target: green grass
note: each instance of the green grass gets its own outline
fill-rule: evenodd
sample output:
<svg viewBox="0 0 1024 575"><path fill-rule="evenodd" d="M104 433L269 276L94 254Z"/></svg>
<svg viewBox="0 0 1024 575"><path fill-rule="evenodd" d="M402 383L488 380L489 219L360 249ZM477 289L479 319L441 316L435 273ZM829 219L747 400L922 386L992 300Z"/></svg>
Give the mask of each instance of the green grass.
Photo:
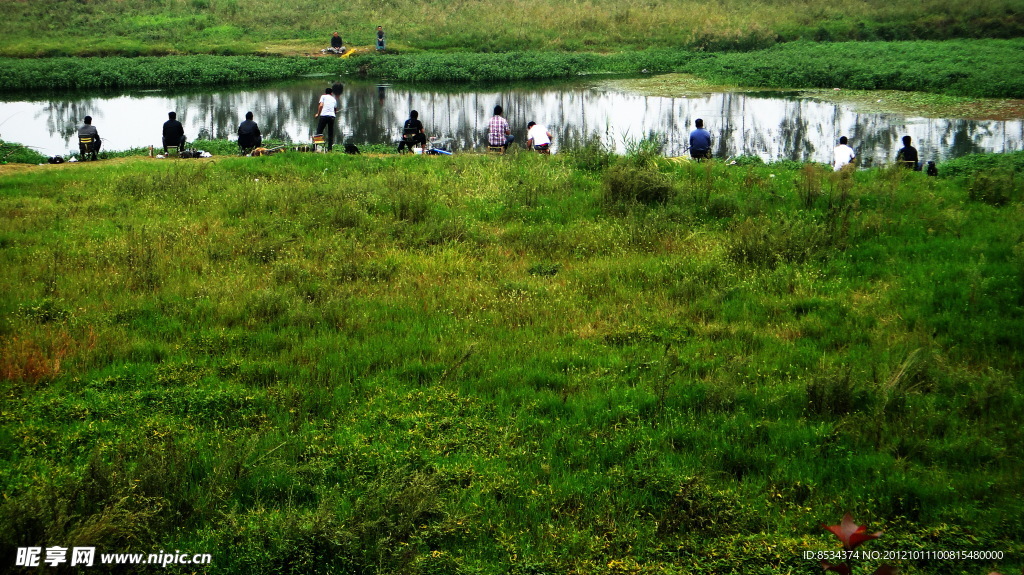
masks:
<svg viewBox="0 0 1024 575"><path fill-rule="evenodd" d="M1005 561L901 561L904 574L1016 572L1024 552L1021 371L1024 359L1024 251L1021 196L1013 191L1000 203L970 190L995 189L986 159L965 160L941 178L884 168L836 176L822 166L674 164L652 158L639 144L627 158L610 157L598 147L556 156L351 157L340 154L282 154L268 158L156 161L139 158L0 173L0 461L0 539L5 559L20 545L94 545L104 552L174 550L213 554L215 573L798 573L821 572L802 552L837 548L818 523L836 523L845 511L884 534L878 550L1000 550Z"/></svg>
<svg viewBox="0 0 1024 575"><path fill-rule="evenodd" d="M42 17L38 6L23 2L7 2L4 21L0 23L1 53L8 56L212 54L252 54L301 43L304 51L325 47L332 32L339 31L348 45L373 46L376 25L384 25L392 48L403 50L460 50L496 52L523 50L598 51L629 51L650 47L679 47L706 50L761 48L796 39L826 41L979 38L1013 38L1024 33L1024 7L1020 0L985 0L968 4L946 0L896 4L880 0L869 0L850 7L822 1L771 0L760 4L732 0L716 3L654 0L647 2L533 0L498 3L482 0L427 4L405 0L376 1L356 0L336 6L329 17L323 17L318 2L302 0L284 3L267 0L167 0L129 4L116 0L52 0L45 13L60 14L60 18Z"/></svg>
<svg viewBox="0 0 1024 575"><path fill-rule="evenodd" d="M1024 44L1019 39L1009 40L922 42L790 43L759 52L721 54L711 59L700 61L686 70L712 80L744 85L785 88L802 87L836 88L869 90L890 89L978 97L1017 98L1024 96L1024 85L1019 81L1021 70L1016 69L1024 60Z"/></svg>

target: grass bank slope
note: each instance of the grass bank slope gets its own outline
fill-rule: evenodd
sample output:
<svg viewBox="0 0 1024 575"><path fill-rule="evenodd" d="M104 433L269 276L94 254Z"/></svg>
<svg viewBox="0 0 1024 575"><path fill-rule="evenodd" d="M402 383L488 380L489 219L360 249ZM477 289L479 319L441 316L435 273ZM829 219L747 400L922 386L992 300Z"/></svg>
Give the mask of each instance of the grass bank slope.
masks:
<svg viewBox="0 0 1024 575"><path fill-rule="evenodd" d="M18 546L95 546L102 552L155 553L159 548L214 554L210 572L466 574L819 573L803 551L837 549L818 523L835 523L845 511L885 534L878 550L996 550L1004 560L898 559L904 573L955 574L1020 570L1024 536L1022 453L1024 330L1024 215L1018 154L1003 162L963 161L948 179L889 169L835 175L821 167L668 163L638 149L626 160L592 149L561 156L354 157L316 154L187 161L136 159L24 169L0 176L0 532L5 562Z"/></svg>
<svg viewBox="0 0 1024 575"><path fill-rule="evenodd" d="M898 2L869 0L848 6L822 0L773 0L755 3L732 0L714 3L685 1L539 0L431 2L355 0L339 4L326 13L321 3L305 0L281 3L268 0L164 0L153 2L54 0L44 7L23 1L4 2L5 17L0 24L0 55L17 56L91 55L158 55L172 53L252 54L303 51L325 47L331 33L338 30L349 45L373 45L375 26L384 25L393 48L426 50L457 49L473 51L548 50L622 50L668 46L708 50L757 48L800 38L823 41L976 38L1006 38L1024 36L1024 1L1010 0Z"/></svg>

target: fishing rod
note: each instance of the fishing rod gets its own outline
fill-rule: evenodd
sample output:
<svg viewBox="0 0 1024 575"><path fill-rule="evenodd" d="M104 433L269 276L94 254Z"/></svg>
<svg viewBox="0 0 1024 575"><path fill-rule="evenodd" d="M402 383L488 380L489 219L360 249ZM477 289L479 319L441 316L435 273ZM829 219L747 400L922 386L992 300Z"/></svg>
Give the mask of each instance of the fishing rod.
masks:
<svg viewBox="0 0 1024 575"><path fill-rule="evenodd" d="M2 126L8 121L14 117L20 114L25 112L27 110L21 110L14 113L9 116L2 122L0 122L0 126Z"/></svg>

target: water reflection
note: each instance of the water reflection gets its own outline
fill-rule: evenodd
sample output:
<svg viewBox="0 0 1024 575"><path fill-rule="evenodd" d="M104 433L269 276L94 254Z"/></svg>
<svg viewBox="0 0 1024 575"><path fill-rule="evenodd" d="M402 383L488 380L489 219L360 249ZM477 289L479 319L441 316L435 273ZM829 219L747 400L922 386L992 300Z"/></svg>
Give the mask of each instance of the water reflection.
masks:
<svg viewBox="0 0 1024 575"><path fill-rule="evenodd" d="M781 159L828 162L838 136L848 136L863 165L892 162L903 135L912 136L924 160L941 160L977 152L1024 150L1024 124L1021 120L992 121L928 119L881 113L859 113L846 106L776 93L719 93L687 98L652 97L622 92L592 84L548 84L535 87L507 86L490 90L418 86L414 87L347 81L333 84L341 104L338 119L338 137L353 143L394 143L399 139L401 127L411 109L417 109L429 135L447 137L455 150L481 149L493 105L502 104L519 142L524 142L526 124L532 120L546 125L555 136L554 151L580 146L595 138L623 153L627 142L655 133L665 140L665 155L684 155L693 121L700 116L714 136L714 156L756 155L768 161ZM25 99L0 103L0 137L30 145L49 155L73 150L76 131L84 115L92 115L108 150L157 145L167 111L176 110L189 138L233 138L245 111L253 111L264 135L294 143L309 142L316 125L314 114L318 97L331 82L321 78L275 86L188 93L150 91L44 100Z"/></svg>

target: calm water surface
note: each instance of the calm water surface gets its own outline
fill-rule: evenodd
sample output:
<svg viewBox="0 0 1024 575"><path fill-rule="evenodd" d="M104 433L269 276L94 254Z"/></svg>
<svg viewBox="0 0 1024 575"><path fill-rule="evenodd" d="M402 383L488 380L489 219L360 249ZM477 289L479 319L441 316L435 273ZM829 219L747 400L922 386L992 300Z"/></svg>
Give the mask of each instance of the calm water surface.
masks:
<svg viewBox="0 0 1024 575"><path fill-rule="evenodd" d="M264 135L296 143L308 142L314 132L316 103L325 86L341 87L337 132L347 143L396 143L409 110L417 109L429 135L446 138L454 151L481 149L493 105L501 103L519 143L524 141L528 120L546 124L554 136L554 151L575 147L595 138L623 153L627 142L655 133L664 140L666 156L684 155L694 119L701 117L713 135L716 158L755 154L767 161L783 159L828 162L838 136L847 135L864 166L892 162L904 134L912 136L923 160L943 160L971 153L1024 150L1024 122L921 118L889 113L861 113L848 106L780 93L719 93L677 98L644 96L611 88L601 81L494 87L395 86L340 79L318 78L261 87L228 88L202 92L138 91L110 95L61 93L59 98L23 98L0 101L0 138L33 146L46 155L63 154L76 147L76 130L85 114L92 116L107 149L116 150L159 145L162 124L169 110L176 110L189 138L233 138L245 111L253 111Z"/></svg>

